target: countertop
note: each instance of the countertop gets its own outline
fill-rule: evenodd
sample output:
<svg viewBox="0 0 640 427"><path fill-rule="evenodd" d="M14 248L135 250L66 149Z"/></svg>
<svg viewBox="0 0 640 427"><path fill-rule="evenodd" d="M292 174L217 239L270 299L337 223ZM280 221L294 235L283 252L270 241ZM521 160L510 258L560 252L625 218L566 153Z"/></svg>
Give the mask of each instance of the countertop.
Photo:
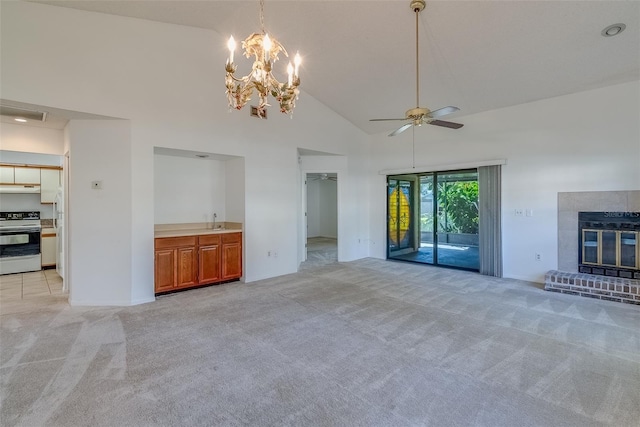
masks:
<svg viewBox="0 0 640 427"><path fill-rule="evenodd" d="M213 224L209 223L197 223L175 224L155 224L154 238L160 238L175 237L201 235L217 234L221 234L238 232L242 232L242 223L224 222L222 223L217 223L215 229L212 228Z"/></svg>

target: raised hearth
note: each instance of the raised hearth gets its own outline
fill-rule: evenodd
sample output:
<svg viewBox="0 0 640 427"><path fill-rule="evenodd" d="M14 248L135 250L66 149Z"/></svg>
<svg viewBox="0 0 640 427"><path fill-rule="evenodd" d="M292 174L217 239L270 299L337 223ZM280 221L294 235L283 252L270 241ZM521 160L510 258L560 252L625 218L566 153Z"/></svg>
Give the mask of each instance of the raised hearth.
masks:
<svg viewBox="0 0 640 427"><path fill-rule="evenodd" d="M629 279L581 273L573 273L551 270L545 274L545 290L550 291L599 299L640 305L640 280Z"/></svg>

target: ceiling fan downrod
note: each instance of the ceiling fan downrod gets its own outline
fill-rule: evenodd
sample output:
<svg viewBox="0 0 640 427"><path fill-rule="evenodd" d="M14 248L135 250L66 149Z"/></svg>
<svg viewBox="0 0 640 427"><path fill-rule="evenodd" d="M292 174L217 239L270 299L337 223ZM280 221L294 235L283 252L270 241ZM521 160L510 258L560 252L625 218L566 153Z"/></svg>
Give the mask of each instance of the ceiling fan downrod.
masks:
<svg viewBox="0 0 640 427"><path fill-rule="evenodd" d="M426 5L425 0L412 0L410 5L411 9L415 12L415 33L416 41L415 45L416 51L416 107L419 108L420 104L419 99L419 95L420 91L419 86L419 32L418 28L419 24L419 13L424 9Z"/></svg>

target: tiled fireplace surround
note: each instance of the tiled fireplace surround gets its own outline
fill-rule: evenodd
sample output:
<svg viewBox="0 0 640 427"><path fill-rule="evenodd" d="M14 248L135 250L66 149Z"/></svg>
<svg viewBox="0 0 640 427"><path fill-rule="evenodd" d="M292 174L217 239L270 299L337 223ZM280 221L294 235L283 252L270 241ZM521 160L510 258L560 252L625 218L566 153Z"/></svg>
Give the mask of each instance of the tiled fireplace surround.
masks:
<svg viewBox="0 0 640 427"><path fill-rule="evenodd" d="M635 280L578 273L578 212L640 212L640 191L605 191L603 192L570 192L558 193L558 270L550 270L545 277L545 290L640 305L640 280Z"/></svg>

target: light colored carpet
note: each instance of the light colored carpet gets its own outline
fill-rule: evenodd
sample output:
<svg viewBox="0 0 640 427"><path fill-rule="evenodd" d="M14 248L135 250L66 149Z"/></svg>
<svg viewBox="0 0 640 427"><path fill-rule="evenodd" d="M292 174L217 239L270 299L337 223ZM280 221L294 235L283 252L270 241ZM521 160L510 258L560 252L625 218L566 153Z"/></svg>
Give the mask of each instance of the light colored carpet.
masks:
<svg viewBox="0 0 640 427"><path fill-rule="evenodd" d="M301 264L301 271L304 271L322 266L325 266L330 264L337 263L337 239L324 237L313 237L307 239L307 260Z"/></svg>
<svg viewBox="0 0 640 427"><path fill-rule="evenodd" d="M366 259L348 263L337 263L250 284L232 283L165 296L153 303L127 308L73 308L60 304L46 307L35 304L2 316L1 341L2 406L0 423L4 426L284 426L637 426L640 419L640 307L546 292L531 283L483 277L477 274L382 260Z"/></svg>

